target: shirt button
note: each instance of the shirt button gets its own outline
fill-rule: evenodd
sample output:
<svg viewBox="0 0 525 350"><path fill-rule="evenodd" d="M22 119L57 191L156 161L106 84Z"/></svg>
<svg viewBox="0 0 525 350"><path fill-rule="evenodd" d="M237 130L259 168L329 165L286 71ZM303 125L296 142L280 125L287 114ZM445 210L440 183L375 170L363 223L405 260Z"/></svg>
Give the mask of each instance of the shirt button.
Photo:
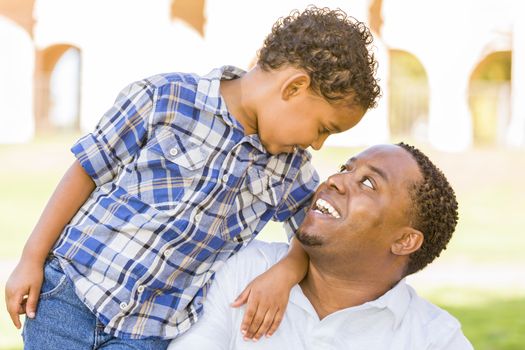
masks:
<svg viewBox="0 0 525 350"><path fill-rule="evenodd" d="M142 293L144 291L145 287L142 285L140 285L137 289L139 293Z"/></svg>
<svg viewBox="0 0 525 350"><path fill-rule="evenodd" d="M128 303L123 302L121 303L120 304L120 309L122 310L126 309L128 305L126 304Z"/></svg>
<svg viewBox="0 0 525 350"><path fill-rule="evenodd" d="M169 257L172 253L172 249L166 249L163 254L165 257Z"/></svg>
<svg viewBox="0 0 525 350"><path fill-rule="evenodd" d="M169 151L170 155L175 156L179 153L178 152L177 148L171 148Z"/></svg>
<svg viewBox="0 0 525 350"><path fill-rule="evenodd" d="M229 175L225 174L222 176L222 180L223 182L227 182L228 178L228 176Z"/></svg>
<svg viewBox="0 0 525 350"><path fill-rule="evenodd" d="M203 215L202 212L200 212L195 215L195 219L196 221L200 221L201 220Z"/></svg>

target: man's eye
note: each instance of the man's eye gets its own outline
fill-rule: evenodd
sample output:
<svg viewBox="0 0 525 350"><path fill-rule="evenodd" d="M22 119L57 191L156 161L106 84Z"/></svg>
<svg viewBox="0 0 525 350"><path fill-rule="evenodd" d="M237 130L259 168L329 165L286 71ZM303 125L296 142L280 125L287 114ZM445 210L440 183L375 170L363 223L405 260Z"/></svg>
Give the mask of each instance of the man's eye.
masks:
<svg viewBox="0 0 525 350"><path fill-rule="evenodd" d="M375 188L373 184L370 180L370 179L366 177L362 179L361 182L364 186L369 187L371 189L375 189Z"/></svg>
<svg viewBox="0 0 525 350"><path fill-rule="evenodd" d="M344 164L340 166L339 172L345 172L347 170L347 166Z"/></svg>

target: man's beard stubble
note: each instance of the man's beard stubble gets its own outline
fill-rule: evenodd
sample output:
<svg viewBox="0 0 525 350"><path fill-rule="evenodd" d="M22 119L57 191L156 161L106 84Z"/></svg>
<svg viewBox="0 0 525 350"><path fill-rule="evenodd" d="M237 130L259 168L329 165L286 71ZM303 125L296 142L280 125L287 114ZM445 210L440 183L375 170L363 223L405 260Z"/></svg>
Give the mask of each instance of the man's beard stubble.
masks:
<svg viewBox="0 0 525 350"><path fill-rule="evenodd" d="M322 239L317 235L315 234L309 234L301 230L300 226L299 229L296 231L295 236L304 246L321 246L323 243Z"/></svg>

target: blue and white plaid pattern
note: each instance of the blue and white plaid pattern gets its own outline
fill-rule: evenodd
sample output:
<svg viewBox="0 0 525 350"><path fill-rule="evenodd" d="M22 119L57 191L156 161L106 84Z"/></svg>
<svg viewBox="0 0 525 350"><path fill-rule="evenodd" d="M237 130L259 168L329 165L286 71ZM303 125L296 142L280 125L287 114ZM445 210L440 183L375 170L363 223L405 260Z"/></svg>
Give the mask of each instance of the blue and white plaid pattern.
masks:
<svg viewBox="0 0 525 350"><path fill-rule="evenodd" d="M318 177L311 165L309 153L301 149L291 154L271 155L265 151L257 135L245 136L242 127L228 112L219 91L220 80L237 78L245 72L228 65L203 77L191 74L162 74L132 84L123 90L110 110L106 113L93 132L80 139L71 149L96 184L96 189L62 233L52 252L59 257L66 274L74 281L78 295L106 326L105 331L123 338L143 338L150 337L173 338L185 331L198 319L204 298L214 272L231 256L253 239L269 220L285 221L288 235L292 234L304 218L305 209L318 182Z"/></svg>

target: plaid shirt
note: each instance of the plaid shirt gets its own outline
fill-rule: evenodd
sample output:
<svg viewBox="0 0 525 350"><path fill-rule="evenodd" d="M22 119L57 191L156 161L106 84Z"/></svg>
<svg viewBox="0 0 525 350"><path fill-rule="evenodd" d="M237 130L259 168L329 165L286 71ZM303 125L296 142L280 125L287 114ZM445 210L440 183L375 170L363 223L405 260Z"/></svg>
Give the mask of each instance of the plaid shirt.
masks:
<svg viewBox="0 0 525 350"><path fill-rule="evenodd" d="M94 131L80 139L71 149L97 186L86 202L63 231L53 250L64 270L74 283L79 296L105 326L106 332L122 338L173 338L185 331L198 320L206 293L215 272L231 256L253 239L269 220L284 221L288 235L292 234L304 218L305 209L318 182L318 177L311 164L309 153L302 149L290 154L271 155L264 149L257 135L245 136L242 126L228 112L219 90L220 80L237 78L245 72L227 65L202 77L191 74L162 74L131 84L120 93L114 105L103 117Z"/></svg>

